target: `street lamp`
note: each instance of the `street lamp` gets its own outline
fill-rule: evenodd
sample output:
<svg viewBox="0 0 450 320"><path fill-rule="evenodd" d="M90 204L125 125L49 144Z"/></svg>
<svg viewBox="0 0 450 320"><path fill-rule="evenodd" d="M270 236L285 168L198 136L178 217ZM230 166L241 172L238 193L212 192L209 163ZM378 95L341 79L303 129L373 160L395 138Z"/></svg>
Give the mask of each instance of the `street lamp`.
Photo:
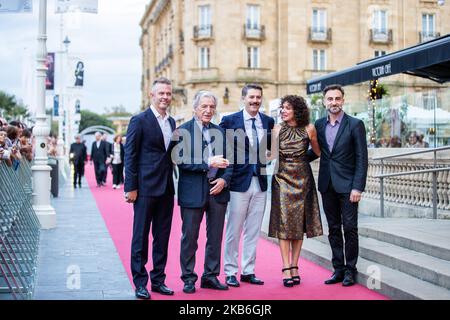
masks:
<svg viewBox="0 0 450 320"><path fill-rule="evenodd" d="M47 138L50 132L50 128L47 122L47 117L45 112L46 74L47 68L45 64L47 53L46 42L47 0L40 0L39 13L38 48L37 61L37 90L36 113L36 124L33 129L33 133L36 138L36 147L34 163L32 167L33 177L33 207L43 229L48 229L56 227L56 213L50 202L50 174L51 168L48 164L47 145Z"/></svg>
<svg viewBox="0 0 450 320"><path fill-rule="evenodd" d="M64 161L65 151L64 153L63 124L66 122L64 118L65 114L64 109L65 111L65 80L64 76L65 72L64 66L66 62L68 52L68 48L71 42L67 35L62 42L65 48L65 51L60 50L60 78L59 83L60 105L60 110L58 126L58 131L57 152L60 165L63 165ZM64 53L66 55L66 59L63 58ZM61 22L61 29L63 25L63 22Z"/></svg>

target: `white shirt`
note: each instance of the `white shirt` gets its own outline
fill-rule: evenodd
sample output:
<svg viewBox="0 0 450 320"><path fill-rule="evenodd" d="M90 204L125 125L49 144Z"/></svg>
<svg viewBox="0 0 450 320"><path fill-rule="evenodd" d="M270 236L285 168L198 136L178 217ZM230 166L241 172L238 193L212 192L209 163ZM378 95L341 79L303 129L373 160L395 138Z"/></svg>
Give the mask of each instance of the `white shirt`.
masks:
<svg viewBox="0 0 450 320"><path fill-rule="evenodd" d="M264 130L262 121L260 116L259 113L254 117L251 116L244 108L243 111L244 122L245 128L246 133L249 139L250 144L253 148L253 139L252 118L255 118L255 125L257 130L258 136L258 141L261 142L264 136Z"/></svg>
<svg viewBox="0 0 450 320"><path fill-rule="evenodd" d="M120 164L121 162L121 155L120 157L121 151L120 144L116 143L114 143L113 146L113 157L112 164Z"/></svg>
<svg viewBox="0 0 450 320"><path fill-rule="evenodd" d="M99 140L100 141L96 141L97 150L98 149L99 149L101 141Z"/></svg>
<svg viewBox="0 0 450 320"><path fill-rule="evenodd" d="M159 113L153 105L150 106L150 107L156 118L160 127L164 137L164 141L166 150L168 149L172 136L172 128L169 121L169 116L166 112L166 116L164 117Z"/></svg>

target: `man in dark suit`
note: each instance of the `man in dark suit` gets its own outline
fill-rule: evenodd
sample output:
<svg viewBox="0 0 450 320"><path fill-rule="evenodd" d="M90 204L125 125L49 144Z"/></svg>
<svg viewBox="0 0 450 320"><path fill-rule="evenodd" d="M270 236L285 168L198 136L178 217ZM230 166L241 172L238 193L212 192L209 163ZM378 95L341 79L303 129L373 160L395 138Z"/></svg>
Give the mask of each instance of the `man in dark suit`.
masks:
<svg viewBox="0 0 450 320"><path fill-rule="evenodd" d="M147 110L131 118L126 137L125 152L125 181L124 188L126 201L134 204L134 218L131 254L131 269L137 297L143 299L151 299L147 287L149 276L145 267L148 260L148 244L150 227L152 228L153 242L152 255L153 269L150 273L152 291L171 296L174 292L165 285L165 268L167 260L167 252L172 220L174 200L173 165L171 158L171 150L173 146L171 139L172 133L176 127L174 119L167 114L172 98L172 89L171 82L165 78L159 78L154 81L150 94L152 104Z"/></svg>
<svg viewBox="0 0 450 320"><path fill-rule="evenodd" d="M267 176L265 172L266 162L266 151L270 150L271 132L274 126L274 119L259 112L262 101L263 90L261 86L253 84L247 84L242 90L242 100L245 106L242 111L223 117L220 126L227 131L227 142L233 146L233 173L230 186L230 205L226 229L226 235L224 255L224 270L227 276L226 281L228 285L236 287L240 285L236 277L238 270L238 260L240 237L244 232L241 269L242 271L240 280L251 284L260 285L265 283L255 276L256 247L260 232L265 209L267 185Z"/></svg>
<svg viewBox="0 0 450 320"><path fill-rule="evenodd" d="M102 136L102 140L105 142L107 154L108 154L108 159L105 163L105 171L104 171L102 180L103 184L106 184L108 172L108 170L111 166L112 156L113 158L112 149L112 144L107 140L108 136L105 132Z"/></svg>
<svg viewBox="0 0 450 320"><path fill-rule="evenodd" d="M78 185L81 189L81 178L84 174L85 161L87 160L87 152L86 147L81 141L81 136L76 134L75 139L76 142L71 144L70 149L70 160L74 165L74 177L73 184L75 189L77 186L77 182L78 180Z"/></svg>
<svg viewBox="0 0 450 320"><path fill-rule="evenodd" d="M363 122L346 114L343 110L344 101L344 89L339 85L332 85L325 88L323 92L323 102L328 112L328 116L317 120L315 124L318 135L318 140L321 150L318 188L321 193L323 205L329 228L329 241L332 251L332 261L334 272L331 278L325 281L325 284L333 284L342 282L343 286L350 286L354 284L357 271L356 265L358 256L358 203L365 188L368 165L368 155L365 126ZM342 233L342 226L344 231L344 239Z"/></svg>
<svg viewBox="0 0 450 320"><path fill-rule="evenodd" d="M103 181L104 173L106 169L106 160L109 156L105 142L101 139L103 135L99 132L95 132L95 140L92 144L91 151L91 160L94 164L95 173L97 185L98 188L104 185Z"/></svg>
<svg viewBox="0 0 450 320"><path fill-rule="evenodd" d="M220 272L221 249L225 215L230 196L228 188L231 180L232 168L224 157L226 151L225 132L218 126L210 122L216 111L217 99L210 91L199 91L194 98L194 118L178 128L179 142L173 151L172 159L177 163L179 168L178 197L178 202L181 208L182 223L182 234L180 260L184 285L183 292L188 293L195 293L195 283L198 277L194 270L195 264L195 257L200 226L204 212L206 212L207 236L205 255L204 270L201 280L201 287L219 290L228 290L228 286L221 284L217 278Z"/></svg>

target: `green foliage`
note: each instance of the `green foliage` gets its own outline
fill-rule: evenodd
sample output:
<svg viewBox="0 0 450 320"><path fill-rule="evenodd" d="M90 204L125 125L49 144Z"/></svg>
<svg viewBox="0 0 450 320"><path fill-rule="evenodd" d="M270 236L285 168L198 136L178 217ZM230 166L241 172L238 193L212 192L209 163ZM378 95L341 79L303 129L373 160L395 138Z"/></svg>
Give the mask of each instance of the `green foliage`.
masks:
<svg viewBox="0 0 450 320"><path fill-rule="evenodd" d="M120 104L121 105L110 107L112 108L105 108L105 111L104 116L108 117L117 116L132 116L132 113L128 112L124 106Z"/></svg>
<svg viewBox="0 0 450 320"><path fill-rule="evenodd" d="M79 129L80 132L89 127L94 126L100 125L108 127L114 129L114 127L111 121L107 119L108 118L104 115L100 115L96 113L86 110L81 110L81 119Z"/></svg>
<svg viewBox="0 0 450 320"><path fill-rule="evenodd" d="M15 96L6 93L0 90L0 112L6 120L23 119L27 118L31 115L29 115L27 107L22 104L23 103L18 103Z"/></svg>

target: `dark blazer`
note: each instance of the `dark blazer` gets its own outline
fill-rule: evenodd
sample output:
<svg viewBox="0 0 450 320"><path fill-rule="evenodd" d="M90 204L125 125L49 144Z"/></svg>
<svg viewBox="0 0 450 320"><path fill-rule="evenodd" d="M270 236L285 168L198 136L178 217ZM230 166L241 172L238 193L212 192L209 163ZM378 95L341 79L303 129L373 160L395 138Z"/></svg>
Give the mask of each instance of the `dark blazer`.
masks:
<svg viewBox="0 0 450 320"><path fill-rule="evenodd" d="M120 153L121 163L124 164L124 158L125 154L124 147L122 143L118 144L120 145ZM114 156L114 143L112 143L111 146L110 151L110 155L113 156Z"/></svg>
<svg viewBox="0 0 450 320"><path fill-rule="evenodd" d="M321 150L318 188L320 192L326 192L331 181L334 188L337 193L349 193L354 189L363 192L365 188L368 166L368 154L366 138L366 133L364 123L360 120L344 114L339 130L338 130L332 151L330 152L326 139L325 131L328 118L326 117L317 120L315 124L318 136L318 140Z"/></svg>
<svg viewBox="0 0 450 320"><path fill-rule="evenodd" d="M91 153L91 160L98 163L105 164L105 162L110 153L109 152L106 144L105 141L100 141L99 149L98 147L97 149L97 145L95 140L92 144Z"/></svg>
<svg viewBox="0 0 450 320"><path fill-rule="evenodd" d="M178 193L178 203L181 207L190 208L203 208L208 200L210 188L207 176L209 167L202 157L203 151L208 147L200 129L193 119L180 126L177 130L177 134L178 141L174 151L174 160L178 165L179 170ZM215 179L222 178L226 181L226 187L217 195L213 196L218 203L227 203L230 199L229 188L233 170L232 165L224 169L219 169L215 175ZM221 154L225 154L226 146L226 142L225 131L217 125L210 123L210 130L214 129L222 135L223 142ZM215 138L211 130L211 143L213 147ZM191 150L190 157L184 154L188 149ZM190 133L188 137L183 136L183 131ZM187 157L189 161L183 161L183 156ZM193 152L196 147L198 148L197 152ZM213 148L213 154L217 154ZM186 138L190 137L190 141Z"/></svg>
<svg viewBox="0 0 450 320"><path fill-rule="evenodd" d="M82 164L86 161L87 157L87 153L86 146L82 143L72 143L70 149L69 153L73 153L73 157L72 160L75 165Z"/></svg>
<svg viewBox="0 0 450 320"><path fill-rule="evenodd" d="M244 146L242 142L238 142L237 136L233 139L229 136L227 139L228 143L228 147L232 146L233 158L233 173L230 188L231 191L240 192L246 192L250 186L253 175L253 168L252 164L249 164L249 151L251 147L248 138L246 134ZM223 117L219 126L226 130L231 129L236 130L241 129L245 131L243 111L241 111L236 113ZM271 131L274 126L274 119L262 113L259 113L263 124L263 127L266 131L262 141L259 141L259 148L262 150L271 150ZM261 191L267 191L267 175L261 175L261 169L266 167L267 162L264 155L263 162L258 159L257 170ZM245 162L240 164L238 162L239 159L238 154L242 153L245 153ZM227 131L227 136L231 133Z"/></svg>
<svg viewBox="0 0 450 320"><path fill-rule="evenodd" d="M170 156L173 145L173 141L166 152L163 134L156 118L151 109L149 107L147 110L131 118L128 128L126 136L124 163L125 163L125 176L124 191L129 192L134 190L138 190L138 196L143 197L157 197L167 193L173 195L174 194L173 177L173 164ZM173 131L176 127L175 121L172 117L168 117Z"/></svg>

